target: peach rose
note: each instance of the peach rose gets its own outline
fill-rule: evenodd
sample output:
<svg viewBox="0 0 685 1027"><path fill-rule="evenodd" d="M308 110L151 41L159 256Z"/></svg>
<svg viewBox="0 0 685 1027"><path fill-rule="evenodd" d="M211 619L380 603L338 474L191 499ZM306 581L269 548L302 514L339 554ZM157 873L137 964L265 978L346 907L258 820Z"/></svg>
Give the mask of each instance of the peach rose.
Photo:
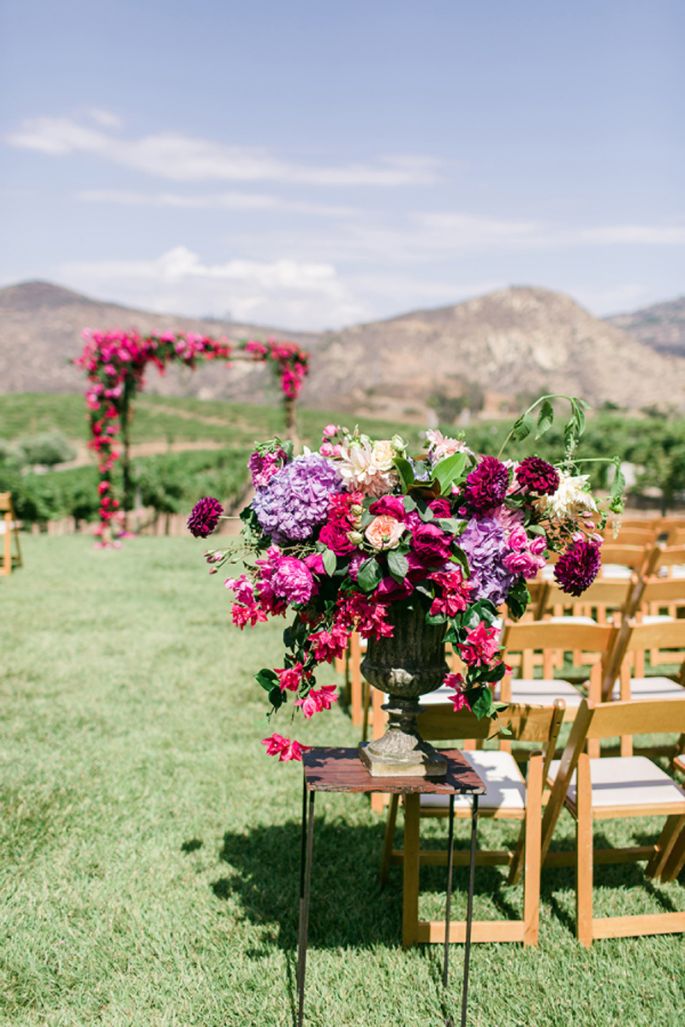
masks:
<svg viewBox="0 0 685 1027"><path fill-rule="evenodd" d="M365 534L367 540L374 549L381 550L396 548L405 529L405 525L390 515L379 515L373 519L366 529Z"/></svg>

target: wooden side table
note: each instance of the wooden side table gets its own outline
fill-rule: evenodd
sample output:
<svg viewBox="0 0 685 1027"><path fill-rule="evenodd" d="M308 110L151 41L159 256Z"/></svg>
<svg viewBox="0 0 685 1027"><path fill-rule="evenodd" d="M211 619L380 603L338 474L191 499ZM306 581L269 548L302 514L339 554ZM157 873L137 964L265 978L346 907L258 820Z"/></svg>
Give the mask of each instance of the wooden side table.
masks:
<svg viewBox="0 0 685 1027"><path fill-rule="evenodd" d="M305 984L314 828L314 805L316 792L385 793L405 795L403 883L403 940L406 945L414 943L418 909L419 852L418 847L419 806L421 794L439 794L449 796L448 858L443 969L443 985L447 987L449 967L449 933L453 870L454 802L455 795L468 795L472 802L471 834L461 1014L462 1027L466 1024L478 806L478 797L486 791L485 785L459 750L441 750L448 761L448 771L442 778L394 777L372 777L360 761L357 748L313 748L303 755L303 788L297 978L298 994L298 1027L303 1025Z"/></svg>

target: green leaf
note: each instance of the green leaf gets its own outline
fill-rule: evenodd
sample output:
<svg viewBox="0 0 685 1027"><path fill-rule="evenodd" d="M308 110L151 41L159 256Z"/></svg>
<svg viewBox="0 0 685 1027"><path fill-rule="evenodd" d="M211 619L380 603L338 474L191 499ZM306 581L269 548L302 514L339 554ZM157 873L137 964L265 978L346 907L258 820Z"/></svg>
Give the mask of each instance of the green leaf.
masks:
<svg viewBox="0 0 685 1027"><path fill-rule="evenodd" d="M615 513L622 513L624 508L624 501L623 497L626 483L621 467L620 460L617 459L615 465L615 475L611 486L610 501L610 509Z"/></svg>
<svg viewBox="0 0 685 1027"><path fill-rule="evenodd" d="M523 415L514 422L511 431L511 438L516 441L521 441L530 435L532 428L532 419L527 415Z"/></svg>
<svg viewBox="0 0 685 1027"><path fill-rule="evenodd" d="M255 676L257 681L267 692L271 690L278 681L278 677L273 669L262 668Z"/></svg>
<svg viewBox="0 0 685 1027"><path fill-rule="evenodd" d="M441 518L437 520L437 524L444 530L456 536L460 535L464 531L467 521L465 520L454 518Z"/></svg>
<svg viewBox="0 0 685 1027"><path fill-rule="evenodd" d="M480 719L492 716L494 709L492 694L488 687L483 687L478 689L468 690L466 694L473 713ZM472 700L471 695L475 693Z"/></svg>
<svg viewBox="0 0 685 1027"><path fill-rule="evenodd" d="M389 550L387 555L388 559L388 565L390 573L397 582L402 582L406 576L409 568L408 560L402 553L397 550Z"/></svg>
<svg viewBox="0 0 685 1027"><path fill-rule="evenodd" d="M433 476L439 482L441 493L445 494L449 493L453 484L462 478L467 462L467 454L462 452L457 452L447 457L438 462L433 468Z"/></svg>
<svg viewBox="0 0 685 1027"><path fill-rule="evenodd" d="M358 586L365 592L370 592L377 586L380 581L382 576L380 567L375 557L370 557L361 564L358 574Z"/></svg>
<svg viewBox="0 0 685 1027"><path fill-rule="evenodd" d="M285 701L285 697L279 686L274 686L269 692L268 698L272 705L277 711Z"/></svg>
<svg viewBox="0 0 685 1027"><path fill-rule="evenodd" d="M404 490L406 492L414 482L414 471L409 461L401 457L396 457L394 462L401 479Z"/></svg>
<svg viewBox="0 0 685 1027"><path fill-rule="evenodd" d="M535 437L538 440L552 426L554 419L554 409L550 399L545 399L541 404L537 420L537 429Z"/></svg>
<svg viewBox="0 0 685 1027"><path fill-rule="evenodd" d="M584 410L587 405L585 402L574 397L571 399L572 415L577 439L583 434L585 427L586 420Z"/></svg>
<svg viewBox="0 0 685 1027"><path fill-rule="evenodd" d="M529 590L523 577L519 577L514 583L507 600L507 607L510 614L514 619L518 620L526 610L531 598Z"/></svg>
<svg viewBox="0 0 685 1027"><path fill-rule="evenodd" d="M332 576L334 574L337 567L337 558L335 553L328 548L325 548L322 553L322 558L325 571L328 576Z"/></svg>
<svg viewBox="0 0 685 1027"><path fill-rule="evenodd" d="M406 512L411 512L416 510L417 505L415 500L410 495L406 495L402 497L403 504Z"/></svg>

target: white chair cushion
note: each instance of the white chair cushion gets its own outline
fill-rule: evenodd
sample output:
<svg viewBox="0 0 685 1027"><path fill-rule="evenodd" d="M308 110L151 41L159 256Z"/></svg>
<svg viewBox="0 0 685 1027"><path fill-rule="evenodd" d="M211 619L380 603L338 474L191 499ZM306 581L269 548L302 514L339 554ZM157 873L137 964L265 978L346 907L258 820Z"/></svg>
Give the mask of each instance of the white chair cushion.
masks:
<svg viewBox="0 0 685 1027"><path fill-rule="evenodd" d="M633 573L630 568L619 564L603 564L601 570L601 579L629 579Z"/></svg>
<svg viewBox="0 0 685 1027"><path fill-rule="evenodd" d="M627 757L605 757L590 760L590 772L592 788L592 807L623 807L675 803L682 803L685 813L685 791L651 760L643 756ZM575 804L577 795L575 772L568 790L569 799ZM549 777L550 783L555 779L561 761L555 760L550 764Z"/></svg>
<svg viewBox="0 0 685 1027"><path fill-rule="evenodd" d="M424 694L419 697L419 701L420 705L427 705L451 703L451 699L454 694L454 690L442 685L433 691Z"/></svg>
<svg viewBox="0 0 685 1027"><path fill-rule="evenodd" d="M685 687L667 677L655 676L651 677L631 678L630 687L631 699L636 700L659 699L685 699ZM620 701L620 683L617 681L612 692L612 700Z"/></svg>
<svg viewBox="0 0 685 1027"><path fill-rule="evenodd" d="M562 698L568 707L578 707L583 699L583 695L569 682L562 679L520 679L514 678L511 682L511 694L512 702L524 704L551 706L556 698Z"/></svg>
<svg viewBox="0 0 685 1027"><path fill-rule="evenodd" d="M665 622L671 622L674 618L668 615L643 615L641 618L641 623L648 624L660 623Z"/></svg>
<svg viewBox="0 0 685 1027"><path fill-rule="evenodd" d="M486 793L479 797L479 809L503 809L515 811L525 810L525 781L512 754L496 750L473 750L462 753L486 785ZM421 795L420 807L449 808L449 797L444 795ZM455 801L455 808L470 808L471 803L467 796L456 796Z"/></svg>

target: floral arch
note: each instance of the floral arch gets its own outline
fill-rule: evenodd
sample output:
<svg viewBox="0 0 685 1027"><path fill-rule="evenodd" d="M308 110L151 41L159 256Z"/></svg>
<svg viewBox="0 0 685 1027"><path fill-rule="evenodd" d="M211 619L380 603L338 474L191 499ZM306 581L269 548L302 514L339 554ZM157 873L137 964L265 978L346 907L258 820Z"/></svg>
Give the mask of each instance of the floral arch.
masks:
<svg viewBox="0 0 685 1027"><path fill-rule="evenodd" d="M124 509L130 506L132 490L129 451L129 433L133 398L144 389L146 368L153 363L162 374L169 363L178 363L194 369L200 361L208 360L266 362L271 368L281 388L286 434L292 434L295 426L295 403L308 370L309 354L292 342L246 340L234 344L223 338L216 339L193 333L168 333L143 335L133 332L102 332L86 330L84 350L74 363L85 371L89 382L85 397L89 412L90 448L97 453L99 477L99 533L105 542L111 537L111 523L121 506L113 491L112 470L118 460L122 461Z"/></svg>

